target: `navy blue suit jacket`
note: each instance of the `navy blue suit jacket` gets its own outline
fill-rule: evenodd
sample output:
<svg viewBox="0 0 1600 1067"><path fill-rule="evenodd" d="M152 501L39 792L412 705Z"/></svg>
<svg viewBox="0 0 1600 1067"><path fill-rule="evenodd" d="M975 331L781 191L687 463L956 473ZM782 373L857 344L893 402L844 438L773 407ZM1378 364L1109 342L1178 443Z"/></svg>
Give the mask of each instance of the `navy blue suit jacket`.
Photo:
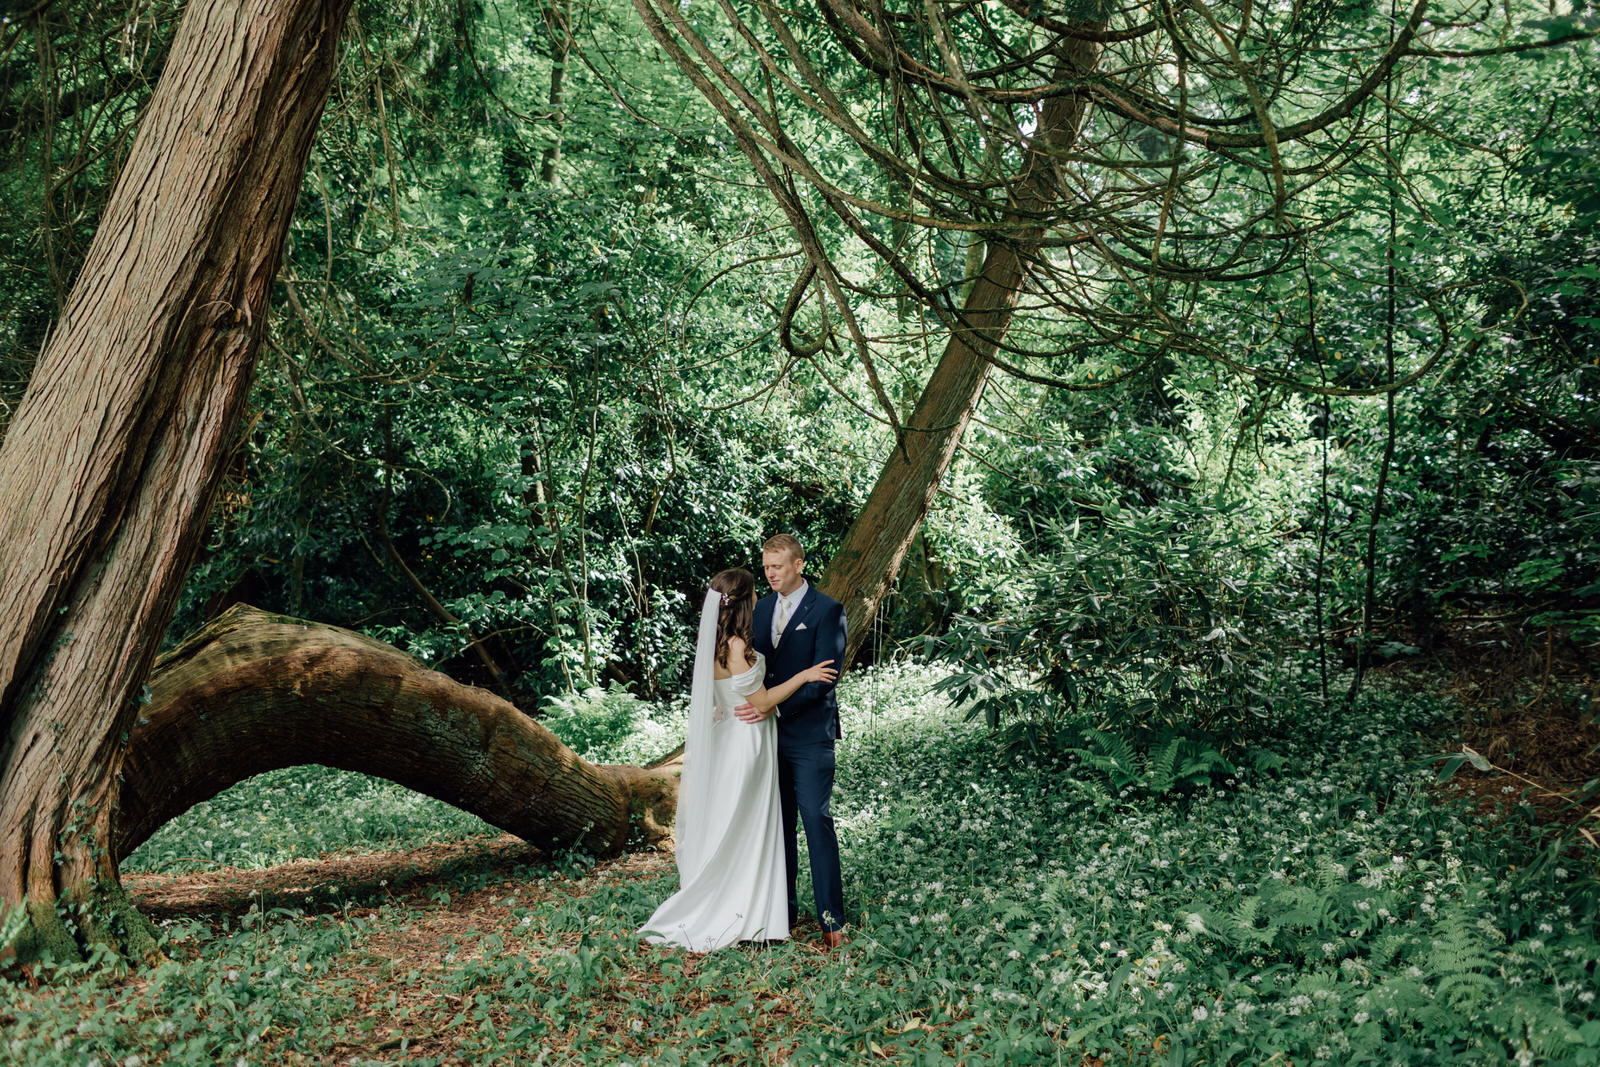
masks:
<svg viewBox="0 0 1600 1067"><path fill-rule="evenodd" d="M771 633L777 594L770 594L758 601L752 617L753 645L766 659L765 685L770 688L823 661L833 659L835 669L842 668L846 643L846 626L843 605L810 586L788 622L777 648L773 647ZM777 723L780 744L805 744L836 740L842 735L834 683L811 682L805 684L779 706Z"/></svg>

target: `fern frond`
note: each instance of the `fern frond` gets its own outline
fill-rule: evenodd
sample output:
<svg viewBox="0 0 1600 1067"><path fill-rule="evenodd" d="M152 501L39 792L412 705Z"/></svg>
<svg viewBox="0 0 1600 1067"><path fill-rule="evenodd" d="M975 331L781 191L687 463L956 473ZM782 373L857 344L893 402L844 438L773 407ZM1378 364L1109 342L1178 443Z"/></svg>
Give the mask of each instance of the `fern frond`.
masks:
<svg viewBox="0 0 1600 1067"><path fill-rule="evenodd" d="M1095 729L1087 729L1083 734L1093 749L1075 748L1069 751L1078 757L1088 769L1095 771L1104 778L1111 791L1115 792L1140 781L1139 763L1135 754L1125 739L1119 735Z"/></svg>
<svg viewBox="0 0 1600 1067"><path fill-rule="evenodd" d="M1448 975L1441 980L1437 987L1438 999L1456 1013L1470 1015L1481 1011L1492 1003L1499 988L1498 983L1486 975L1470 971Z"/></svg>
<svg viewBox="0 0 1600 1067"><path fill-rule="evenodd" d="M1398 958L1406 947L1409 939L1406 934L1393 931L1383 931L1372 939L1369 951L1369 960L1371 964L1378 966L1388 965Z"/></svg>
<svg viewBox="0 0 1600 1067"><path fill-rule="evenodd" d="M1174 769L1179 752L1183 742L1181 738L1173 737L1160 750L1152 753L1147 757L1145 773L1145 785L1152 792L1159 795L1169 792L1175 782Z"/></svg>
<svg viewBox="0 0 1600 1067"><path fill-rule="evenodd" d="M1118 734L1097 730L1092 730L1093 742L1105 756L1113 760L1130 774L1134 773L1138 763L1135 753L1126 738Z"/></svg>
<svg viewBox="0 0 1600 1067"><path fill-rule="evenodd" d="M1529 1001L1508 1006L1519 1018L1529 1046L1538 1057L1553 1062L1587 1043L1579 1029L1570 1022L1565 1012L1547 1003Z"/></svg>
<svg viewBox="0 0 1600 1067"><path fill-rule="evenodd" d="M1483 953L1480 938L1463 911L1452 909L1440 914L1437 930L1423 959L1422 966L1426 977L1448 977L1491 970L1494 964Z"/></svg>

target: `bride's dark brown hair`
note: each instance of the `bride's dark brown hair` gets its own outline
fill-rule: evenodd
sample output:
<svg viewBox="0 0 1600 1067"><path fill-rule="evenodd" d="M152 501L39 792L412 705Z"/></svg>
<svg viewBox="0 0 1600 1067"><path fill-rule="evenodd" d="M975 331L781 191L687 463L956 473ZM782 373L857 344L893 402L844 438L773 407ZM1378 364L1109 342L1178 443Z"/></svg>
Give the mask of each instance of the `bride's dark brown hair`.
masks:
<svg viewBox="0 0 1600 1067"><path fill-rule="evenodd" d="M753 642L752 616L755 599L755 583L752 573L739 567L720 572L711 580L710 587L724 595L719 609L715 656L717 664L729 670L729 638L737 636L745 642L744 658L746 667L755 665L756 659Z"/></svg>

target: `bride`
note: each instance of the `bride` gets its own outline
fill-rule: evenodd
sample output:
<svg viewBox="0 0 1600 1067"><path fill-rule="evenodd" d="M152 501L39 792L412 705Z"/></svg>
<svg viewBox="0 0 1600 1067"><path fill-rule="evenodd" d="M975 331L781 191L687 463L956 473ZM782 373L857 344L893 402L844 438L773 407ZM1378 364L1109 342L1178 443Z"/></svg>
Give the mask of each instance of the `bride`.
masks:
<svg viewBox="0 0 1600 1067"><path fill-rule="evenodd" d="M787 890L776 760L776 723L772 717L750 725L734 717L733 708L746 702L764 710L776 706L807 682L832 682L837 676L830 659L799 673L770 690L764 687L765 659L751 647L755 584L751 572L732 568L715 575L703 603L692 679L689 719L675 828L680 890L661 904L640 930L651 943L677 945L696 952L708 952L742 940L780 940L788 938Z"/></svg>

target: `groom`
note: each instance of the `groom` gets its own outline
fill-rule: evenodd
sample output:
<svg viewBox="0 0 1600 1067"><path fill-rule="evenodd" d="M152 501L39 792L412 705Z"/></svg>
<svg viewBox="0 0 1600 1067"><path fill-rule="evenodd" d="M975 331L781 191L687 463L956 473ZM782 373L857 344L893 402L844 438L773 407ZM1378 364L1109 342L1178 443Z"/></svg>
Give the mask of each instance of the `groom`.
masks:
<svg viewBox="0 0 1600 1067"><path fill-rule="evenodd" d="M835 766L835 740L842 736L834 684L815 682L803 685L778 708L778 768L788 885L788 907L791 928L798 918L795 888L798 863L796 817L805 827L818 920L827 946L834 949L845 942L843 891L838 847L830 805ZM830 659L842 671L846 642L842 604L816 591L804 578L804 551L797 538L781 533L763 545L763 570L774 593L756 602L752 623L754 648L766 657L766 686L773 686L816 664ZM769 714L746 704L734 710L739 720L758 723Z"/></svg>

